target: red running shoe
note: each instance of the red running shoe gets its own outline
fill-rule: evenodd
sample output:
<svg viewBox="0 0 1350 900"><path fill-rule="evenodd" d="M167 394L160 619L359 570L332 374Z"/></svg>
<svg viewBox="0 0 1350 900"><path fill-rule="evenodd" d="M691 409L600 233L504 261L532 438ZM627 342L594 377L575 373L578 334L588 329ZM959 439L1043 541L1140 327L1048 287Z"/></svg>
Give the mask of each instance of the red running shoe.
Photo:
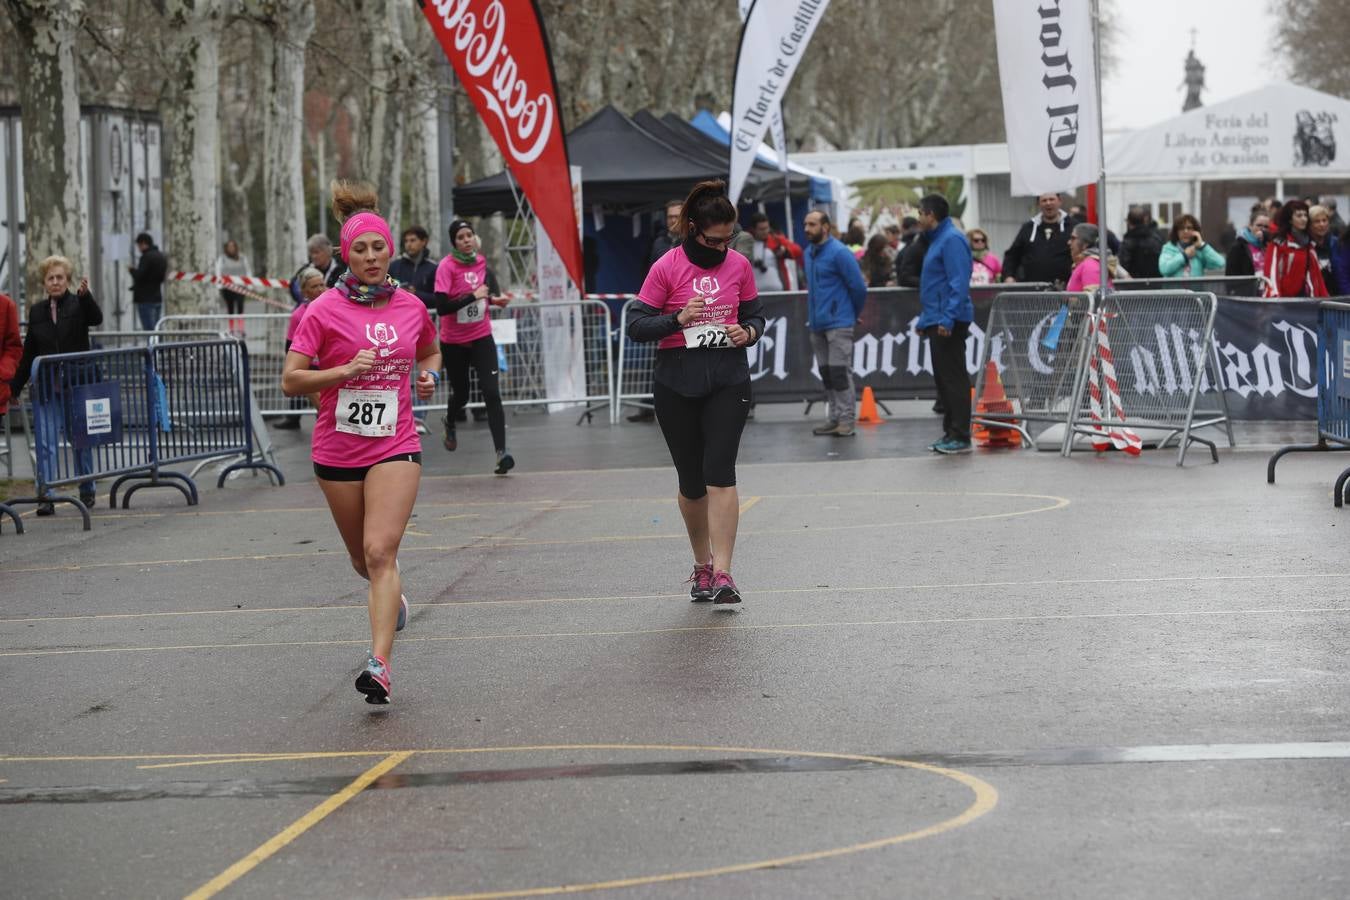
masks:
<svg viewBox="0 0 1350 900"><path fill-rule="evenodd" d="M713 579L713 569L711 564L701 565L696 564L691 575L685 582L691 584L690 592L691 602L708 602L714 600Z"/></svg>
<svg viewBox="0 0 1350 900"><path fill-rule="evenodd" d="M740 603L742 599L729 573L725 572L716 572L712 579L713 602L717 604L733 604Z"/></svg>

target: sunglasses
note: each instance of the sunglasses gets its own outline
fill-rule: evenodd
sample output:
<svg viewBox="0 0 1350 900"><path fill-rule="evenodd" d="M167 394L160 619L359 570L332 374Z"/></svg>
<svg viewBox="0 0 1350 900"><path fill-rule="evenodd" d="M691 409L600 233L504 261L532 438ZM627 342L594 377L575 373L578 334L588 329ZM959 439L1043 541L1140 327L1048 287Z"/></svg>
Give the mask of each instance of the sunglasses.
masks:
<svg viewBox="0 0 1350 900"><path fill-rule="evenodd" d="M970 243L973 245L983 245L987 244L987 240L983 238L971 238Z"/></svg>
<svg viewBox="0 0 1350 900"><path fill-rule="evenodd" d="M710 247L714 249L719 249L729 246L742 232L741 228L738 226L733 228L732 232L725 238L713 238L709 236L701 231L696 231L697 236L702 238L705 243Z"/></svg>

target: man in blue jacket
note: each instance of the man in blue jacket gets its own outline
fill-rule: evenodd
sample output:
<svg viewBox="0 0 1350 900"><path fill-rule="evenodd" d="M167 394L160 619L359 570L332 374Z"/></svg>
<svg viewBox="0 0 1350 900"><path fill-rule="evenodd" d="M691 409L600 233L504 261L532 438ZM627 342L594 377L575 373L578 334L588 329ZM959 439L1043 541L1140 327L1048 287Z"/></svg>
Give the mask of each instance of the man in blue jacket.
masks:
<svg viewBox="0 0 1350 900"><path fill-rule="evenodd" d="M916 328L928 338L939 401L944 405L944 437L929 447L939 453L954 454L970 451L971 385L966 363L966 342L974 312L969 290L972 268L972 254L965 235L949 219L949 202L938 193L923 197L920 203L920 224L929 235L929 246L924 258L920 286L921 313Z"/></svg>
<svg viewBox="0 0 1350 900"><path fill-rule="evenodd" d="M829 420L812 431L819 436L849 437L855 434L856 409L852 372L854 328L861 314L866 298L867 290L858 260L846 246L830 236L830 217L822 211L813 211L805 217L805 233L809 242L804 254L808 299L808 322L814 354L825 389Z"/></svg>

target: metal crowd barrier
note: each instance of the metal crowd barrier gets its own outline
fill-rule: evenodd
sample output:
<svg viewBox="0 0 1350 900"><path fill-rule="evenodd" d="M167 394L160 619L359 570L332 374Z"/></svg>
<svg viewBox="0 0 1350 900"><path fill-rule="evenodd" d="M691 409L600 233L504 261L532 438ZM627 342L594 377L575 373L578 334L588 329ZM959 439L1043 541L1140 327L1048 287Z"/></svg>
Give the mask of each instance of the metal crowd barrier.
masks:
<svg viewBox="0 0 1350 900"><path fill-rule="evenodd" d="M994 362L1012 410L976 411L971 422L1019 431L1025 444L1038 448L1038 438L1053 433L1062 450L1068 443L1074 405L1079 395L1089 349L1089 325L1095 314L1095 298L1087 293L1002 293L994 299L986 331L987 337L975 382L975 398L984 397L989 363ZM1063 428L1033 433L1027 423L1058 425Z"/></svg>
<svg viewBox="0 0 1350 900"><path fill-rule="evenodd" d="M87 507L73 496L55 491L78 484L92 490L95 479L157 469L152 371L148 349L142 347L44 356L35 359L25 412L27 434L34 453L35 496L11 499L10 504L69 503L82 515L84 531L92 528Z"/></svg>
<svg viewBox="0 0 1350 900"><path fill-rule="evenodd" d="M635 295L623 303L619 318L617 340L617 360L614 395L614 401L611 407L611 424L618 423L623 405L630 405L649 410L653 408L653 377L656 355L656 342L638 343L628 339L627 331L630 320L630 312L639 301Z"/></svg>
<svg viewBox="0 0 1350 900"><path fill-rule="evenodd" d="M1119 279L1114 282L1116 292L1132 292L1187 291L1212 293L1221 296L1258 297L1262 295L1264 278L1260 275L1242 276L1215 275L1211 276L1161 278L1139 278Z"/></svg>
<svg viewBox="0 0 1350 900"><path fill-rule="evenodd" d="M576 404L609 404L612 394L609 308L600 300L583 300L572 302L515 304L491 310L499 352L499 389L504 406ZM285 355L285 333L291 317L287 314L254 314L239 316L221 315L167 316L155 328L162 340L186 333L229 332L232 322L243 327L240 337L247 346L250 362L249 382L260 414L265 417L312 415L316 413L303 398L287 398L280 389ZM446 409L450 396L449 379L442 379L431 399L413 406L418 413ZM469 409L483 407L476 374L471 369Z"/></svg>
<svg viewBox="0 0 1350 900"><path fill-rule="evenodd" d="M1324 301L1319 304L1317 379L1318 441L1314 444L1284 446L1274 453L1267 463L1267 482L1275 483L1275 467L1279 460L1290 453L1305 452L1337 452L1350 450L1350 303L1338 301ZM1340 509L1347 501L1347 485L1350 481L1350 467L1337 476L1334 486L1334 505Z"/></svg>
<svg viewBox="0 0 1350 900"><path fill-rule="evenodd" d="M155 344L150 350L152 367L158 382L158 455L161 465L224 458L236 459L221 469L216 485L220 489L232 472L250 469L265 472L279 487L286 482L280 468L255 454L254 428L256 424L252 411L252 393L249 389L249 358L246 346L236 339ZM131 482L122 500L125 508L136 489L163 484L162 478L182 479L191 493L190 502L196 503L196 484L191 476L160 472L158 478L132 474L118 479L112 487L110 504L115 505L117 492L123 482Z"/></svg>
<svg viewBox="0 0 1350 900"><path fill-rule="evenodd" d="M156 324L157 340L196 340L207 334L238 339L246 345L250 364L250 386L259 411L264 416L289 416L312 412L304 398L288 398L281 392L281 379L285 355L285 336L291 315L284 313L255 313L235 316L220 314L166 316Z"/></svg>
<svg viewBox="0 0 1350 900"><path fill-rule="evenodd" d="M11 500L10 504L70 503L81 513L85 531L92 527L87 507L75 497L56 492L75 483L90 490L98 479L113 478L109 504L116 507L118 491L127 484L121 507L129 507L132 494L143 487L174 487L194 506L199 500L194 479L164 466L200 459L227 456L245 457L221 473L220 487L231 470L250 468L265 470L281 485L285 481L276 467L252 457L253 429L246 348L237 340L216 340L40 356L34 363L25 423L34 456L35 496Z"/></svg>
<svg viewBox="0 0 1350 900"><path fill-rule="evenodd" d="M1181 466L1192 441L1208 445L1214 462L1218 462L1217 443L1195 435L1195 429L1223 426L1230 447L1236 445L1221 379L1217 347L1213 338L1218 299L1211 293L1175 292L1106 293L1094 317L1099 334L1093 336L1087 366L1100 365L1108 348L1113 361L1123 415L1118 415L1113 404L1103 397L1099 414L1092 411L1086 375L1080 374L1072 424L1063 452L1069 454L1074 436L1100 437L1104 431L1123 429L1138 433L1145 443L1154 444L1160 449L1178 440L1177 466ZM1214 407L1199 403L1202 394L1216 398Z"/></svg>

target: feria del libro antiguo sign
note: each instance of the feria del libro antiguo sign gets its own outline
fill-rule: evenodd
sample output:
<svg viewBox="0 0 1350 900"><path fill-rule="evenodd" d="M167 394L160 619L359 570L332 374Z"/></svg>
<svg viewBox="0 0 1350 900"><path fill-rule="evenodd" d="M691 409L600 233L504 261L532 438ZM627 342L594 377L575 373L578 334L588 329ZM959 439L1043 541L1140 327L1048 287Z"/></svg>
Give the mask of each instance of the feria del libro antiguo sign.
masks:
<svg viewBox="0 0 1350 900"><path fill-rule="evenodd" d="M1097 181L1101 168L1092 10L1092 0L994 0L998 57L1014 196L1070 191Z"/></svg>
<svg viewBox="0 0 1350 900"><path fill-rule="evenodd" d="M540 225L546 231L576 286L584 284L581 242L570 188L569 165L547 37L537 4L531 0L418 0L423 11L455 72L527 199Z"/></svg>

